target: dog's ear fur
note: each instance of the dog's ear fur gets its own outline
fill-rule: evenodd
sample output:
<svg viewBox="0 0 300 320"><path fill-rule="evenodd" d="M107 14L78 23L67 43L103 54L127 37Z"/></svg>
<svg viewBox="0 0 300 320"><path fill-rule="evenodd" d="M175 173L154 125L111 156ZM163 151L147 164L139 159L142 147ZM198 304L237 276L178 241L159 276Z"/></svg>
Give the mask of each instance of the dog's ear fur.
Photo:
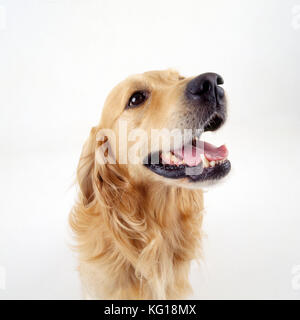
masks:
<svg viewBox="0 0 300 320"><path fill-rule="evenodd" d="M95 127L91 129L89 137L83 147L77 170L77 181L80 188L78 205L81 209L90 211L99 210L102 215L103 223L107 222L108 228L112 228L112 221L116 221L113 225L114 229L119 229L125 223L123 219L128 223L127 227L127 231L136 232L136 228L130 228L138 223L137 219L138 213L144 210L138 206L143 202L140 199L140 194L130 182L127 166L116 163L111 164L106 162L103 158L103 152L98 152L98 148L104 141L109 149L111 144L107 136L100 135L101 131L99 128ZM115 230L111 233L118 235L120 230Z"/></svg>
<svg viewBox="0 0 300 320"><path fill-rule="evenodd" d="M95 240L93 234L89 228L96 224L95 219L101 216L101 223L105 230L109 232L123 252L132 263L136 263L138 256L136 245L137 240L133 241L132 239L140 239L145 240L145 221L143 203L140 192L136 188L130 181L127 166L125 165L105 163L101 157L102 153L97 151L97 147L102 144L97 139L101 140L98 128L92 128L90 135L83 147L77 170L77 181L80 187L79 198L72 211L70 222L73 229L83 240L81 244L85 246L91 241L89 245L90 250L85 250L89 260L97 257L99 248L94 248ZM121 237L125 231L127 236ZM94 221L93 225L90 221L90 218ZM102 141L108 142L110 141L102 139ZM87 227L86 231L83 226ZM98 241L102 241L101 237Z"/></svg>
<svg viewBox="0 0 300 320"><path fill-rule="evenodd" d="M111 144L107 136L99 136L101 130L95 127L91 129L89 137L83 147L77 170L77 179L80 189L80 200L83 205L89 207L95 204L97 204L105 208L110 208L118 207L119 202L123 202L120 199L124 200L124 203L132 205L132 207L126 209L130 211L135 209L136 203L135 195L129 194L135 191L134 190L130 183L128 173L126 169L126 165L119 165L117 162L110 164L104 158L103 150L97 153L97 147L101 146L104 141L109 149ZM127 201L132 198L132 203Z"/></svg>
<svg viewBox="0 0 300 320"><path fill-rule="evenodd" d="M94 185L93 187L94 182L95 164L95 158L96 136L96 128L92 128L89 137L83 146L79 162L77 169L77 180L80 188L81 194L81 200L85 206L92 202L94 198Z"/></svg>

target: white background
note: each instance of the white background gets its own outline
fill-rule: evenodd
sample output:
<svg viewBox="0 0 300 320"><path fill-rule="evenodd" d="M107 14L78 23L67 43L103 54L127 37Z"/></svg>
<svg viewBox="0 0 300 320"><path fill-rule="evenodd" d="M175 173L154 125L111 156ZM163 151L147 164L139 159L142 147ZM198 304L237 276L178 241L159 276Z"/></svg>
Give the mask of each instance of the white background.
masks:
<svg viewBox="0 0 300 320"><path fill-rule="evenodd" d="M76 191L72 184L81 148L91 126L97 124L105 97L114 85L128 75L154 69L176 68L186 77L214 70L223 76L230 104L228 124L219 132L211 135L208 141L228 145L233 168L229 180L206 193L204 260L200 266L193 265L191 275L194 291L193 298L258 299L300 298L299 266L300 262L300 177L299 172L300 104L300 1L211 1L160 1L26 0L0 0L0 125L1 129L0 170L0 278L0 299L17 298L34 299L76 299L81 298L75 255L68 246L72 242L67 224L68 213L73 203Z"/></svg>

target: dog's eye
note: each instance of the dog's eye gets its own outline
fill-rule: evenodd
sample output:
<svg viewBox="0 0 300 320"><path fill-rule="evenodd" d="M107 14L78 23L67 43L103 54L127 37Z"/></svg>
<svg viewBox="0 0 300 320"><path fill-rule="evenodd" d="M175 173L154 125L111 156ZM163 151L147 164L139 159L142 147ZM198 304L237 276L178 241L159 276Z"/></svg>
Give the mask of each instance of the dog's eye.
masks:
<svg viewBox="0 0 300 320"><path fill-rule="evenodd" d="M137 92L133 93L129 100L127 105L126 108L133 108L138 106L145 102L149 95L149 93L145 91L135 91Z"/></svg>

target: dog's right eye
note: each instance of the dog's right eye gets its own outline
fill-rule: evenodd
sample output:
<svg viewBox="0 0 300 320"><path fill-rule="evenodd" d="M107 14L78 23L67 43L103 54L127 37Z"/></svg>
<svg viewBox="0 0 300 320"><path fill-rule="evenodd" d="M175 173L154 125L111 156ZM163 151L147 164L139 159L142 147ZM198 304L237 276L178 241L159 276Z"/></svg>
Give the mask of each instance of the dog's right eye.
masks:
<svg viewBox="0 0 300 320"><path fill-rule="evenodd" d="M139 106L145 102L149 95L149 93L145 91L135 91L130 98L126 107L126 109L130 108L134 108L138 106Z"/></svg>

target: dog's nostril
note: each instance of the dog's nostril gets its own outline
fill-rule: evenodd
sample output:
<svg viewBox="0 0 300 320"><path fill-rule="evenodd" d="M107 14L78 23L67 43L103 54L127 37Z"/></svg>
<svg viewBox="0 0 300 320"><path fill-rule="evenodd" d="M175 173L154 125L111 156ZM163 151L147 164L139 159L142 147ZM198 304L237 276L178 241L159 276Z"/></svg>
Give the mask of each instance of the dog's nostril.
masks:
<svg viewBox="0 0 300 320"><path fill-rule="evenodd" d="M217 78L217 85L223 85L224 83L224 81L222 77L218 75Z"/></svg>
<svg viewBox="0 0 300 320"><path fill-rule="evenodd" d="M217 87L217 95L219 99L222 99L224 96L224 89L221 87Z"/></svg>

